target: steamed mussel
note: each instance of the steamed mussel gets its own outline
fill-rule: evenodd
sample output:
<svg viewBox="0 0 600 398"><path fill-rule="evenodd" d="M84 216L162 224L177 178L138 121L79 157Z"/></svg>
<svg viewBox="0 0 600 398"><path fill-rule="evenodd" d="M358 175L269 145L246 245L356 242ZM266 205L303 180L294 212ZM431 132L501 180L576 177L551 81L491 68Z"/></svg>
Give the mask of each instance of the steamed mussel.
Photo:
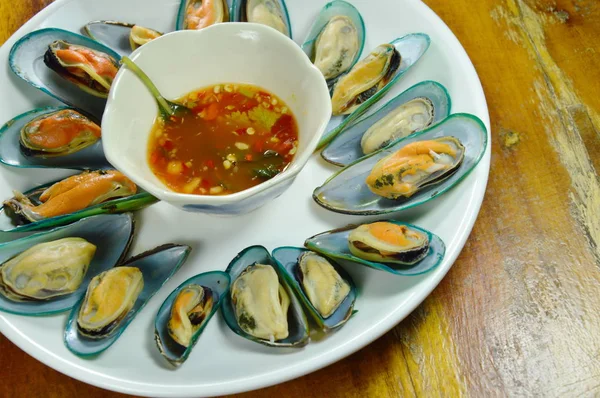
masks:
<svg viewBox="0 0 600 398"><path fill-rule="evenodd" d="M322 73L326 80L334 79L349 69L352 65L361 47L359 41L359 35L357 29L350 17L337 15L331 18L317 38L314 47L314 64Z"/></svg>
<svg viewBox="0 0 600 398"><path fill-rule="evenodd" d="M75 292L81 284L96 251L96 246L82 238L74 237L69 237L35 245L24 251L0 265L0 293L12 301L30 301L47 300Z"/></svg>
<svg viewBox="0 0 600 398"><path fill-rule="evenodd" d="M397 199L401 197L409 198L419 190L442 181L449 177L458 170L464 158L465 148L457 138L450 136L446 136L430 140L418 141L406 145L397 151L377 162L366 179L366 185L375 194L390 199Z"/></svg>
<svg viewBox="0 0 600 398"><path fill-rule="evenodd" d="M178 22L178 29L185 29L198 30L217 23L227 22L229 19L229 13L226 0L182 0L179 19Z"/></svg>
<svg viewBox="0 0 600 398"><path fill-rule="evenodd" d="M191 250L190 246L173 244L165 244L130 258L119 265L95 276L88 285L84 296L71 310L64 332L64 343L69 350L77 355L86 357L97 354L109 348L124 332L128 326L152 298L180 268L186 260Z"/></svg>
<svg viewBox="0 0 600 398"><path fill-rule="evenodd" d="M298 273L297 277L301 282L303 290L313 306L319 313L323 319L327 319L335 312L348 295L351 289L350 284L342 278L338 272L327 259L313 252L308 251L299 256Z"/></svg>
<svg viewBox="0 0 600 398"><path fill-rule="evenodd" d="M208 316L211 312L214 304L213 294L211 290L197 284L191 284L180 291L174 301L172 306L169 320L167 326L168 333L173 340L183 347L189 347L192 341L194 334L202 327Z"/></svg>
<svg viewBox="0 0 600 398"><path fill-rule="evenodd" d="M364 224L351 231L348 237L348 244L350 252L357 257L365 260L384 263L413 264L421 260L428 254L429 248L429 237L424 233L416 229L410 228L406 225L400 225L388 222L377 222L369 224Z"/></svg>
<svg viewBox="0 0 600 398"><path fill-rule="evenodd" d="M280 284L278 276L272 265L255 264L248 267L233 283L231 289L231 298L235 311L235 315L240 328L248 334L257 338L273 342L287 338L289 334L287 314L290 303L290 298L285 288Z"/></svg>
<svg viewBox="0 0 600 398"><path fill-rule="evenodd" d="M234 13L234 20L262 24L275 29L285 35L291 37L291 30L289 26L289 21L286 8L283 0L235 0L232 8Z"/></svg>
<svg viewBox="0 0 600 398"><path fill-rule="evenodd" d="M132 51L136 50L139 47L161 36L162 34L155 30L138 25L133 25L130 31L129 40Z"/></svg>
<svg viewBox="0 0 600 398"><path fill-rule="evenodd" d="M21 221L27 223L67 214L113 199L134 195L137 190L136 185L123 174L116 170L100 170L98 171L87 171L67 178L54 184L43 191L39 197L39 204L33 202L28 196L16 191L14 197L4 202L4 206L8 209Z"/></svg>
<svg viewBox="0 0 600 398"><path fill-rule="evenodd" d="M346 74L339 79L333 88L332 99L332 112L334 116L348 114L352 113L355 109L374 95L388 83L393 78L401 63L401 56L399 52L393 44L386 43L378 46L366 57L360 61Z"/></svg>
<svg viewBox="0 0 600 398"><path fill-rule="evenodd" d="M440 264L445 254L445 245L440 237L420 227L394 220L388 220L358 225L350 225L324 232L309 238L305 242L305 247L323 255L328 259L337 259L396 275L412 276L422 274L431 270ZM331 260L331 263L346 280L352 285L352 281L348 276L344 276L344 270Z"/></svg>
<svg viewBox="0 0 600 398"><path fill-rule="evenodd" d="M119 66L117 61L109 55L84 46L73 44L63 40L56 40L49 45L44 57L44 63L62 77L76 85L82 90L97 97L107 98L110 87L118 71Z"/></svg>
<svg viewBox="0 0 600 398"><path fill-rule="evenodd" d="M423 97L418 97L399 106L377 122L367 129L361 139L360 143L364 154L369 154L386 146L397 139L405 137L417 131L422 130L432 124L435 118L435 112L433 103L430 99Z"/></svg>
<svg viewBox="0 0 600 398"><path fill-rule="evenodd" d="M120 266L104 272L94 277L91 281L86 292L84 300L80 308L77 318L77 324L79 332L89 338L103 338L115 330L133 307L144 286L144 280L142 272L137 267Z"/></svg>
<svg viewBox="0 0 600 398"><path fill-rule="evenodd" d="M62 109L51 113L47 113L35 118L23 126L20 132L19 144L22 152L27 156L40 157L50 157L63 156L77 152L97 142L101 136L101 129L97 124L78 112L72 109Z"/></svg>

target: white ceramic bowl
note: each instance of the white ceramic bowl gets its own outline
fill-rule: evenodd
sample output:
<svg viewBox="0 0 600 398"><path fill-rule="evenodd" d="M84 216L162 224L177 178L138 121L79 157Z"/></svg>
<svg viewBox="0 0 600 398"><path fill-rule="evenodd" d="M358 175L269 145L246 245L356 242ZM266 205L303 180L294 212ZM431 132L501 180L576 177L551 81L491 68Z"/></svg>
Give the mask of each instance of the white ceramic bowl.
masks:
<svg viewBox="0 0 600 398"><path fill-rule="evenodd" d="M178 31L167 34L141 47L129 57L145 71L165 98L172 100L197 89L215 84L236 82L257 85L275 94L287 104L296 118L299 130L299 147L294 159L284 172L259 185L234 194L219 196L181 194L170 190L152 172L147 161L148 138L159 108L147 89L133 73L125 67L121 68L112 85L102 121L102 140L105 154L111 164L157 198L188 211L227 215L242 214L258 208L280 195L291 185L314 151L331 115L330 97L325 80L296 43L270 27L248 23L222 23L197 31Z"/></svg>

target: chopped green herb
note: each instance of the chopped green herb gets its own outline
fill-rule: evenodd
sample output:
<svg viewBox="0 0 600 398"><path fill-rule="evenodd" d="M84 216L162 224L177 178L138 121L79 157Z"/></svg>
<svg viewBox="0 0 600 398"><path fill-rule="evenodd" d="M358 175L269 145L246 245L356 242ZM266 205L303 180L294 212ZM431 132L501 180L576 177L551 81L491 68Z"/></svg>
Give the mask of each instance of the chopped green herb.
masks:
<svg viewBox="0 0 600 398"><path fill-rule="evenodd" d="M238 90L239 93L249 98L254 98L254 96L256 93L256 91L252 90L251 89L244 86L240 86Z"/></svg>
<svg viewBox="0 0 600 398"><path fill-rule="evenodd" d="M251 125L251 122L249 118L247 113L245 112L235 111L237 112L233 112L228 115L226 115L226 118L230 119L232 121L242 126L247 125L247 126Z"/></svg>
<svg viewBox="0 0 600 398"><path fill-rule="evenodd" d="M270 164L266 166L266 167L253 170L256 176L263 178L268 179L272 178L280 172L280 170L275 166L271 164Z"/></svg>
<svg viewBox="0 0 600 398"><path fill-rule="evenodd" d="M261 125L265 130L270 131L274 124L276 123L280 116L280 114L268 109L261 106L257 106L252 109L248 111L248 117L253 121Z"/></svg>

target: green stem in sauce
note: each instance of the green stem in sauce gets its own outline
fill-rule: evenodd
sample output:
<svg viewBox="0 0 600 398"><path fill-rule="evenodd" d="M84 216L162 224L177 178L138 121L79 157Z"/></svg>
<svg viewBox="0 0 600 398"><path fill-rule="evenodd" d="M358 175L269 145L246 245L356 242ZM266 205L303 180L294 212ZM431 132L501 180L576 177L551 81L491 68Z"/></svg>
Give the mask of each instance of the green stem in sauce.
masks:
<svg viewBox="0 0 600 398"><path fill-rule="evenodd" d="M161 114L164 120L168 121L171 116L180 115L191 112L189 109L183 106L169 101L164 98L145 72L130 59L126 56L123 56L120 61L127 66L144 84L154 97L157 102Z"/></svg>

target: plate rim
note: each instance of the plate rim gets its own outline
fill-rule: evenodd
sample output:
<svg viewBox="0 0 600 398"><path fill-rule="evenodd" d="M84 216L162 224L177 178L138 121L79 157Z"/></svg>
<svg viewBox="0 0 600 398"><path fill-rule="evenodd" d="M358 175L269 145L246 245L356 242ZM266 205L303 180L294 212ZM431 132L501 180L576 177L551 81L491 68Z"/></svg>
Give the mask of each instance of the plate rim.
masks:
<svg viewBox="0 0 600 398"><path fill-rule="evenodd" d="M278 371L269 373L256 379L246 378L227 383L227 388L217 392L214 385L210 391L200 390L197 386L195 391L189 386L174 386L167 384L149 384L132 381L124 381L77 365L49 351L22 333L0 312L0 333L23 351L45 365L76 380L104 389L122 393L152 397L169 397L198 396L199 391L204 396L212 396L252 391L283 383L317 371L353 354L378 339L397 325L409 315L427 298L451 269L470 235L481 209L488 183L491 159L491 127L488 104L481 81L472 61L461 43L444 21L428 6L420 0L394 0L401 2L410 3L421 16L437 21L435 26L440 29L445 37L456 41L459 49L470 65L470 70L464 71L478 86L477 96L482 98L485 114L477 114L487 128L488 145L480 162L467 179L479 178L481 183L474 184L472 198L476 199L472 205L472 211L464 216L464 228L455 234L459 237L456 251L446 251L447 268L439 267L440 272L431 278L425 287L416 291L409 303L396 309L374 325L370 333L363 333L349 340L326 358L320 355L318 365L311 364L312 360L304 360ZM3 43L1 48L5 51L24 35L41 27L45 19L66 5L79 0L56 0L28 20Z"/></svg>

